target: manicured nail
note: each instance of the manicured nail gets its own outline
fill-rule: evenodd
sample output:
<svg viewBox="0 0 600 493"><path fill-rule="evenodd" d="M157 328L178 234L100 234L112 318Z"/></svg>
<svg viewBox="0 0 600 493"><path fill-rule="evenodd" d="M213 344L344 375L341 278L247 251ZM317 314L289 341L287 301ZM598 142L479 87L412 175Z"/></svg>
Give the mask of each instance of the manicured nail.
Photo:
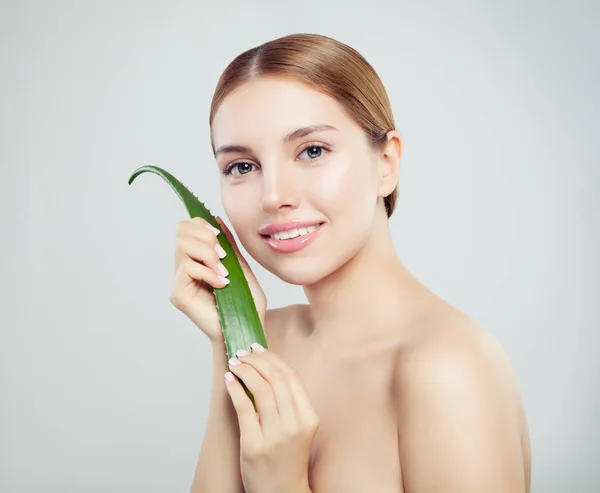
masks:
<svg viewBox="0 0 600 493"><path fill-rule="evenodd" d="M218 276L218 279L225 283L225 284L229 284L230 282L230 280L222 276Z"/></svg>
<svg viewBox="0 0 600 493"><path fill-rule="evenodd" d="M216 237L220 232L221 231L211 225L207 224L209 225L205 225L206 227L212 231L215 235Z"/></svg>
<svg viewBox="0 0 600 493"><path fill-rule="evenodd" d="M232 358L228 361L231 366L238 366L242 364L243 363L236 358Z"/></svg>
<svg viewBox="0 0 600 493"><path fill-rule="evenodd" d="M225 375L226 380L230 382L234 382L235 380L235 379L234 375L230 372L226 372Z"/></svg>
<svg viewBox="0 0 600 493"><path fill-rule="evenodd" d="M227 276L229 273L227 269L225 267L220 261L217 265L218 272L219 271L222 275L223 276Z"/></svg>
<svg viewBox="0 0 600 493"><path fill-rule="evenodd" d="M219 243L218 242L215 246L215 249L220 259L223 259L226 255L226 253Z"/></svg>
<svg viewBox="0 0 600 493"><path fill-rule="evenodd" d="M241 349L236 352L236 356L241 357L247 356L251 353L249 351L242 349Z"/></svg>
<svg viewBox="0 0 600 493"><path fill-rule="evenodd" d="M266 350L265 348L258 343L256 342L255 342L251 344L251 347L254 351L259 352L265 352Z"/></svg>

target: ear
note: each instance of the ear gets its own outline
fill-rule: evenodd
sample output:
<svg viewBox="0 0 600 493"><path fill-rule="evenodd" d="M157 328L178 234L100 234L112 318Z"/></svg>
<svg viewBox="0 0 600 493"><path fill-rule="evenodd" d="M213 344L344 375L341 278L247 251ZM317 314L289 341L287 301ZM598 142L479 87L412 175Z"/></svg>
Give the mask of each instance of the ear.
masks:
<svg viewBox="0 0 600 493"><path fill-rule="evenodd" d="M402 141L400 135L395 129L387 133L388 142L380 154L381 171L379 188L378 193L378 197L385 197L391 194L397 186L399 178L401 155L402 157Z"/></svg>

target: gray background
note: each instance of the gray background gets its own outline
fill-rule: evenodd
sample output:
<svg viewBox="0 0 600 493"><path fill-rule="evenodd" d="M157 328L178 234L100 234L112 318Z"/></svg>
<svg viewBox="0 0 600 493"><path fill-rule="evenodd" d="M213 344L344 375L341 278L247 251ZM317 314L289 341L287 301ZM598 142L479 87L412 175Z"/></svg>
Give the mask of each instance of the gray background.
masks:
<svg viewBox="0 0 600 493"><path fill-rule="evenodd" d="M600 48L597 2L518 1L438 2L369 1L367 6L345 2L136 2L123 0L107 2L0 2L0 306L0 492L188 492L204 433L210 388L211 348L206 337L170 304L176 222L188 218L181 203L159 177L146 174L129 187L126 179L141 164L156 164L177 175L218 214L222 214L217 169L210 150L207 118L211 96L220 73L237 53L293 31L326 34L355 47L372 63L386 85L405 146L398 207L390 223L400 257L422 282L487 327L501 342L515 364L531 426L534 492L600 492L599 362L598 269L599 168ZM250 260L273 308L306 300L300 287L285 284Z"/></svg>

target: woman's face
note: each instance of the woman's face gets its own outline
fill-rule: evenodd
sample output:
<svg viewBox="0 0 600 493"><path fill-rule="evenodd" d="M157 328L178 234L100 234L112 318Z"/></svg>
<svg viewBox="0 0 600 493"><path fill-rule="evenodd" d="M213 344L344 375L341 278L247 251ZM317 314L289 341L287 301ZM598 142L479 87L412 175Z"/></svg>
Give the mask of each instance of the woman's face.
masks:
<svg viewBox="0 0 600 493"><path fill-rule="evenodd" d="M346 113L337 101L296 80L279 77L263 77L249 82L226 97L217 112L212 124L213 140L217 162L221 175L221 192L224 209L243 246L260 265L287 282L300 285L308 285L318 281L340 267L357 253L370 235L375 220L378 197L381 193L383 167L379 155L371 148L368 136ZM299 221L321 226L311 233L291 239L274 239L260 233L264 226ZM315 131L293 132L312 126L322 127Z"/></svg>

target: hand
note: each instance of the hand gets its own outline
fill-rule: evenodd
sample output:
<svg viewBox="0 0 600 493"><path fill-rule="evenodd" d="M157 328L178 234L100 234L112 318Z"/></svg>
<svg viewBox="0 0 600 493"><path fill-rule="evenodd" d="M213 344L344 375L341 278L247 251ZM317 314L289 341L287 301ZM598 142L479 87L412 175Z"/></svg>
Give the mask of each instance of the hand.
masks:
<svg viewBox="0 0 600 493"><path fill-rule="evenodd" d="M272 350L266 350L256 343L252 345L253 352L245 355L240 351L237 358L230 359L230 367L234 381L227 381L227 388L237 414L240 430L240 463L242 477L246 493L256 493L309 492L308 468L312 443L319 425L317 416L310 404L300 379L296 372L285 364ZM254 396L257 412L238 379L242 380Z"/></svg>
<svg viewBox="0 0 600 493"><path fill-rule="evenodd" d="M225 342L212 288L220 289L229 283L223 280L219 267L221 259L217 251L218 240L217 235L219 231L202 218L197 217L178 223L175 256L175 277L170 299L173 305L189 317L209 338L214 343ZM257 308L260 319L263 324L266 310L266 297L248 264L241 254L233 236L223 221L217 218L219 224L232 245L248 282Z"/></svg>

